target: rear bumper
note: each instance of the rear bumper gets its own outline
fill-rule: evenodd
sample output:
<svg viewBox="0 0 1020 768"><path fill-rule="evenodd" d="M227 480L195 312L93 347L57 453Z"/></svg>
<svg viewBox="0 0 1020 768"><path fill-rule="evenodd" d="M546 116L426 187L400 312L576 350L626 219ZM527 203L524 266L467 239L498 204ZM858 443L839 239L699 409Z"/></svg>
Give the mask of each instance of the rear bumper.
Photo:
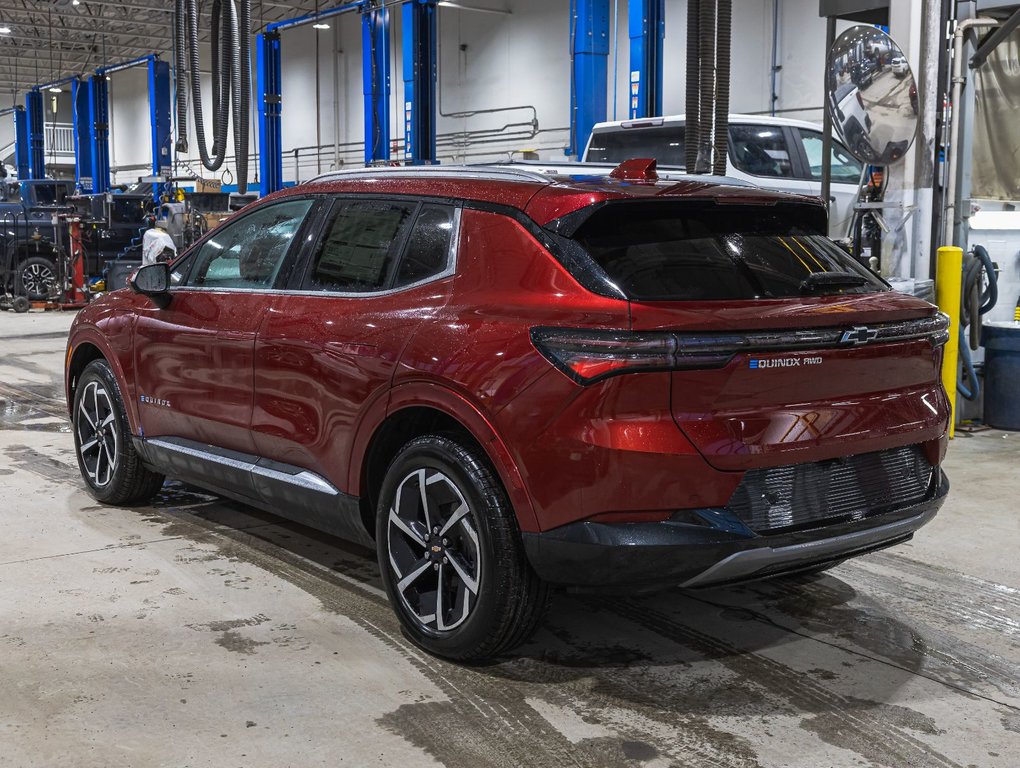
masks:
<svg viewBox="0 0 1020 768"><path fill-rule="evenodd" d="M888 547L909 540L915 531L931 520L944 502L950 485L941 470L938 481L922 502L871 518L777 535L757 535L731 520L725 510L705 509L692 514L704 523L667 521L658 523L609 524L586 522L573 523L547 532L523 534L526 553L538 575L550 582L569 586L647 589L672 586L699 587L757 579L807 569Z"/></svg>

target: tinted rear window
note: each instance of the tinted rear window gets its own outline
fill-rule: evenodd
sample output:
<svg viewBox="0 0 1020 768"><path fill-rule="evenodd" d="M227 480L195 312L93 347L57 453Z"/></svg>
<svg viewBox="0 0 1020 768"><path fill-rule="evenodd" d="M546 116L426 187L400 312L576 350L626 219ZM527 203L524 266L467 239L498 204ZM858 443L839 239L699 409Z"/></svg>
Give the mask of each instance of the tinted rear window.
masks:
<svg viewBox="0 0 1020 768"><path fill-rule="evenodd" d="M631 158L655 158L659 165L684 167L686 163L684 139L685 131L683 126L669 125L657 127L620 129L593 133L585 159L590 162L609 162L618 163Z"/></svg>
<svg viewBox="0 0 1020 768"><path fill-rule="evenodd" d="M885 284L812 226L811 218L793 208L731 205L682 206L669 203L610 204L593 214L573 236L626 295L635 300L697 301L797 297L805 294L804 282L811 274L827 272L848 273L863 278L863 285L824 288L825 293L865 293L886 289Z"/></svg>

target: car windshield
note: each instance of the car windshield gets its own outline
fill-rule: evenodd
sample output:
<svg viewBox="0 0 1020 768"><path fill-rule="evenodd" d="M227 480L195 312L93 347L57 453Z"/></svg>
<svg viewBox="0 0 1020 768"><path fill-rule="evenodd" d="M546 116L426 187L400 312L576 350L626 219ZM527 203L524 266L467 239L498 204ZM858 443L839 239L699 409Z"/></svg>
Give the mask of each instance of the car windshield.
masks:
<svg viewBox="0 0 1020 768"><path fill-rule="evenodd" d="M803 206L691 205L658 202L609 204L594 213L573 235L627 297L637 300L699 301L797 297L825 293L867 293L888 289L884 282L819 232L813 210L805 214Z"/></svg>
<svg viewBox="0 0 1020 768"><path fill-rule="evenodd" d="M685 155L685 128L681 125L663 125L665 126L619 129L593 133L585 159L589 162L610 162L617 163L636 157L655 158L659 165L684 167L686 162Z"/></svg>

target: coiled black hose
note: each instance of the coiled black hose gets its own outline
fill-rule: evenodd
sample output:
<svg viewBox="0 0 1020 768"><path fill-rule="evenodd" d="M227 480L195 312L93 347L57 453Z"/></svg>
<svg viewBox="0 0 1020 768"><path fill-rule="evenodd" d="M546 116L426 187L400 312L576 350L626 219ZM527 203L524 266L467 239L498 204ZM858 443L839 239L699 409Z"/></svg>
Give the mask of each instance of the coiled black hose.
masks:
<svg viewBox="0 0 1020 768"><path fill-rule="evenodd" d="M959 345L961 361L961 368L958 390L961 396L973 402L980 394L980 383L971 359L971 350L976 350L980 347L981 316L988 313L997 303L998 293L995 266L986 249L980 245L975 245L972 252L965 260L962 284L962 296ZM987 285L983 287L982 273L987 276Z"/></svg>
<svg viewBox="0 0 1020 768"><path fill-rule="evenodd" d="M700 80L700 110L697 138L698 156L695 173L705 173L710 171L712 166L711 150L713 142L713 112L706 108L710 102L711 96L716 90L716 73L715 69L716 49L716 22L717 0L701 0L700 5L699 36Z"/></svg>
<svg viewBox="0 0 1020 768"><path fill-rule="evenodd" d="M185 34L186 30L186 11L185 0L175 0L174 23L174 37L173 44L174 54L176 119L177 139L175 147L175 152L184 153L188 152L187 119L186 60Z"/></svg>
<svg viewBox="0 0 1020 768"><path fill-rule="evenodd" d="M730 79L730 59L732 16L732 0L718 0L718 12L716 32L716 73L715 84L716 92L714 125L715 139L712 173L716 175L726 175L728 144L728 122Z"/></svg>
<svg viewBox="0 0 1020 768"><path fill-rule="evenodd" d="M175 50L186 50L196 137L203 166L212 171L218 170L225 161L228 123L232 116L238 190L242 195L247 192L248 163L249 159L248 146L250 128L251 0L240 0L240 15L233 0L213 0L211 7L210 41L211 49L213 133L211 153L207 143L202 107L201 84L198 51L198 35L199 17L198 0L177 0L178 11L183 6L184 22L175 23ZM181 120L181 98L177 104L179 125L187 120Z"/></svg>
<svg viewBox="0 0 1020 768"><path fill-rule="evenodd" d="M687 15L687 56L685 123L685 157L686 169L690 174L696 171L698 152L698 135L700 128L700 69L701 63L699 46L700 0L688 0Z"/></svg>

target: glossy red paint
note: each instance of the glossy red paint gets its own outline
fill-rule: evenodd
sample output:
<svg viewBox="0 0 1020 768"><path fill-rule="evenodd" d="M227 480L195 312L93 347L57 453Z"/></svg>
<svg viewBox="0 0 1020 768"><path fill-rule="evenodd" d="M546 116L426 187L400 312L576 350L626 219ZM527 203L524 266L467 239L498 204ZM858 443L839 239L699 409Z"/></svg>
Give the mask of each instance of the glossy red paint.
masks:
<svg viewBox="0 0 1020 768"><path fill-rule="evenodd" d="M250 453L316 471L348 494L362 495L366 450L386 419L409 407L431 407L457 420L484 448L503 481L524 531L546 531L593 516L616 521L623 512L658 520L675 510L724 506L748 468L817 460L922 442L932 459L943 455L949 407L938 377L939 358L926 341L825 352L814 376L799 368L750 371L747 355L737 355L722 369L711 371L632 373L580 387L534 348L529 333L536 326L633 330L756 330L853 325L925 317L936 310L922 301L892 292L849 297L809 297L792 301L637 303L596 295L582 286L520 222L501 212L466 208L461 213L458 259L454 275L389 295L339 296L292 290L260 293L174 290L167 309L122 289L83 310L72 329L70 348L93 343L112 361L129 401L131 428L138 435L174 435ZM542 225L592 203L629 197L671 196L693 200L769 204L798 198L697 182L632 184L601 178L577 177L530 181L387 177L322 182L282 191L267 200L307 194L423 195L509 206ZM138 406L141 395L172 404Z"/></svg>

